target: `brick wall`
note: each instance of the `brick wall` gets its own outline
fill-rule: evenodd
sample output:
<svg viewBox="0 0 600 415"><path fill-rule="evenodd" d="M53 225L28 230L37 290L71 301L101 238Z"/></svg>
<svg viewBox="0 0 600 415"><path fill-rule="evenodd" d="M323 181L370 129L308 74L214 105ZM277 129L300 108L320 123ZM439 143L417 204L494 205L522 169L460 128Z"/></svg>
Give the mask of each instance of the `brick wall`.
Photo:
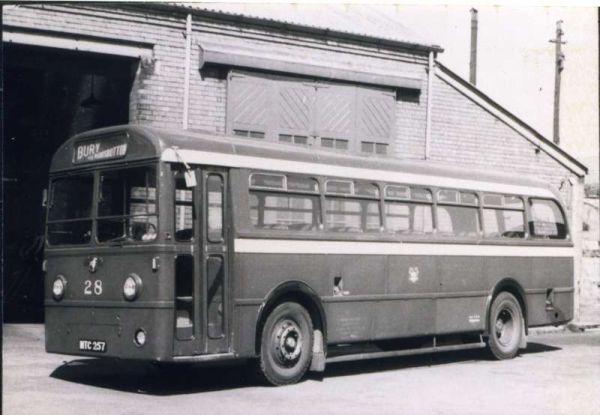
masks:
<svg viewBox="0 0 600 415"><path fill-rule="evenodd" d="M399 91L396 103L396 137L394 147L394 154L396 157L416 160L423 159L425 154L425 134L427 97L427 83L425 79L419 95L405 91ZM423 72L425 75L425 67L422 67Z"/></svg>
<svg viewBox="0 0 600 415"><path fill-rule="evenodd" d="M325 62L340 63L350 62L358 68L381 68L399 73L415 74L423 79L421 91L417 94L399 91L396 107L396 139L394 145L394 155L401 158L422 159L425 151L425 125L427 97L426 56L422 52L411 55L406 51L395 51L362 43L326 39L315 34L303 34L218 20L204 16L194 16L190 78L189 129L225 133L227 87L226 72L215 69L200 70L200 45L204 42L219 42L241 49L270 47L274 51ZM4 24L111 39L118 41L143 42L153 45L153 58L140 61L130 96L130 122L150 124L166 128L181 128L183 115L186 10L172 12L133 6L110 7L80 4L74 5L26 5L4 9ZM569 171L542 151L536 153L535 146L511 128L442 80L435 77L433 92L431 147L431 159L454 164L533 175L558 187Z"/></svg>
<svg viewBox="0 0 600 415"><path fill-rule="evenodd" d="M3 24L33 29L65 33L69 35L88 35L109 40L147 43L153 46L153 57L139 63L134 84L130 96L130 122L150 124L165 128L178 128L182 127L185 53L185 27L187 10L169 12L136 6L114 6L87 5L79 3L66 6L57 4L27 5L5 8ZM374 47L364 42L348 42L326 38L313 34L301 34L288 30L269 29L238 22L221 21L208 17L195 15L193 22L190 80L189 129L225 133L227 81L223 73L200 71L200 45L204 42L225 43L242 50L252 50L256 48L267 48L277 53L309 58L314 61L351 65L362 70L371 68L399 73L424 75L425 54L405 51L391 50L381 46ZM420 153L420 144L415 144L411 138L420 136L424 117L424 107L418 103L403 103L398 106L399 115L398 134L404 148L413 147L410 156L414 158ZM422 91L421 102L427 97ZM407 150L397 154L409 155Z"/></svg>
<svg viewBox="0 0 600 415"><path fill-rule="evenodd" d="M477 104L440 78L436 77L433 87L431 149L431 160L484 169L490 169L512 173L520 173L538 178L558 188L564 178L570 175L570 171L543 151L536 152L536 146L505 123Z"/></svg>

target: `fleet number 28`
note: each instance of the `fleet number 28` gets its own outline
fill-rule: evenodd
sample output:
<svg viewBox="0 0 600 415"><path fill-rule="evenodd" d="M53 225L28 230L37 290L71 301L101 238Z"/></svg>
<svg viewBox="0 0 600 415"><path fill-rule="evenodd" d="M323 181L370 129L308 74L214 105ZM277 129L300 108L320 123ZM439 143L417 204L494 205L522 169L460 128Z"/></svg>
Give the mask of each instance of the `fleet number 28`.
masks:
<svg viewBox="0 0 600 415"><path fill-rule="evenodd" d="M101 295L103 290L102 285L102 281L100 280L90 281L92 280L86 280L84 283L84 295Z"/></svg>

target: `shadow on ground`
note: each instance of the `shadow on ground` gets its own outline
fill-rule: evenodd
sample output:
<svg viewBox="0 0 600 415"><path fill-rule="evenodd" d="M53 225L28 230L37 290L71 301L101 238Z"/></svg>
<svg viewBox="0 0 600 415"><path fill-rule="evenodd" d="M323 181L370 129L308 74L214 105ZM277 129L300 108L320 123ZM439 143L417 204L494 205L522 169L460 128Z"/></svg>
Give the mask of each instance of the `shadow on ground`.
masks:
<svg viewBox="0 0 600 415"><path fill-rule="evenodd" d="M249 363L204 367L193 365L158 365L147 362L92 358L72 360L55 369L50 376L57 379L98 387L128 392L162 396L208 392L257 386L261 384L253 374L253 365ZM471 361L493 361L486 348L415 356L378 359L328 364L325 373L309 373L307 379L319 381L329 378L412 368L436 366ZM526 350L522 350L518 358L530 354L556 351L560 348L539 343L529 342Z"/></svg>

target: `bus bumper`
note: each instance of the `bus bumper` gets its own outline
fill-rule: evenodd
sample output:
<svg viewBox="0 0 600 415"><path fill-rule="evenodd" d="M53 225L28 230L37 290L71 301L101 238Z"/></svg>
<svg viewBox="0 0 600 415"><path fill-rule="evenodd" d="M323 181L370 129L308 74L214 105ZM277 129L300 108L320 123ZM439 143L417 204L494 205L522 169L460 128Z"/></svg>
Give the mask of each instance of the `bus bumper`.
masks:
<svg viewBox="0 0 600 415"><path fill-rule="evenodd" d="M45 344L47 352L54 353L95 357L111 357L129 359L164 361L172 359L172 336L164 334L173 332L173 310L164 308L160 309L146 308L85 308L57 306L45 307ZM136 334L139 330L143 330L145 334L145 341L143 345L136 341Z"/></svg>

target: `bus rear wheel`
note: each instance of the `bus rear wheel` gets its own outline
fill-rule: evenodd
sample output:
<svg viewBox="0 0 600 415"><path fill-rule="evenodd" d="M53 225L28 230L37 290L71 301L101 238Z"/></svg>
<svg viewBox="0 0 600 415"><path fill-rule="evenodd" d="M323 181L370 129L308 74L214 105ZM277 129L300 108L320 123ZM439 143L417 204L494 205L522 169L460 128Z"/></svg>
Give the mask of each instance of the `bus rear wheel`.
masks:
<svg viewBox="0 0 600 415"><path fill-rule="evenodd" d="M306 309L294 302L285 302L274 308L265 321L261 336L261 346L259 362L260 374L269 384L277 386L291 384L298 382L306 372L311 362L313 343L313 328L310 316Z"/></svg>
<svg viewBox="0 0 600 415"><path fill-rule="evenodd" d="M511 294L507 292L501 292L494 300L491 307L489 317L489 324L490 330L488 342L491 353L497 360L509 359L515 357L518 352L524 330L523 326L524 322L520 305L517 299Z"/></svg>

